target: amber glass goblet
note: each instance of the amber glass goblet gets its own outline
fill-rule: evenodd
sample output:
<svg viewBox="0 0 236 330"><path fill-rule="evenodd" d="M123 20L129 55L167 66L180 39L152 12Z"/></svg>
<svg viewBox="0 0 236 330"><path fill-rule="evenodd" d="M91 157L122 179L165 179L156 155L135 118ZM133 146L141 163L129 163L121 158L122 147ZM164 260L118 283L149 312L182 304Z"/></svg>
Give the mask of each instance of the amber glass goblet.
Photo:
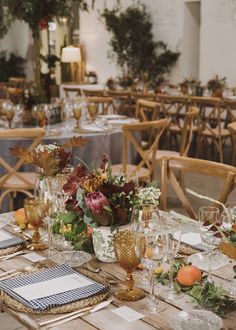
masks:
<svg viewBox="0 0 236 330"><path fill-rule="evenodd" d="M82 114L82 108L73 108L73 115L76 120L77 124L76 129L80 129L80 121Z"/></svg>
<svg viewBox="0 0 236 330"><path fill-rule="evenodd" d="M117 232L113 237L114 244L115 254L119 264L127 272L126 281L125 279L126 288L115 293L115 297L120 300L132 301L136 301L141 299L145 297L144 291L138 288L134 287L134 281L132 273L137 267L140 263L140 258L138 258L135 252L136 241L135 236L132 232L128 231Z"/></svg>
<svg viewBox="0 0 236 330"><path fill-rule="evenodd" d="M30 197L25 199L24 204L24 208L27 220L34 228L34 232L32 238L32 244L27 247L31 250L44 250L48 248L48 244L42 243L41 241L41 237L39 231L39 227L42 226L46 213L46 209L44 201L36 197Z"/></svg>
<svg viewBox="0 0 236 330"><path fill-rule="evenodd" d="M92 123L95 121L97 114L97 108L95 104L89 104L88 109L88 110Z"/></svg>
<svg viewBox="0 0 236 330"><path fill-rule="evenodd" d="M8 107L5 111L5 116L8 122L8 127L11 128L12 128L12 123L15 113L13 108L11 106L9 109Z"/></svg>

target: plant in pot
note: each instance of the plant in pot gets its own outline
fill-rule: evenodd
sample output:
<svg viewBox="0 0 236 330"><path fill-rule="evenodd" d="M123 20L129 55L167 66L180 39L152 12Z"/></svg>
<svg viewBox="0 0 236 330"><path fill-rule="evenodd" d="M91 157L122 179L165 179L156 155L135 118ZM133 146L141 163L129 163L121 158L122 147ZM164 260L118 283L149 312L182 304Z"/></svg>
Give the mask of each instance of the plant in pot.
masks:
<svg viewBox="0 0 236 330"><path fill-rule="evenodd" d="M111 50L108 54L111 60L115 61L121 70L123 81L127 82L127 77L132 81L136 80L151 84L151 87L155 89L159 77L168 72L177 61L180 53L171 51L168 47L167 44L161 41L157 42L153 40L152 25L150 13L146 9L145 5L138 3L128 7L124 11L119 3L112 9L108 9L106 6L101 14L101 18L104 23L107 30L111 35L111 40L110 42Z"/></svg>
<svg viewBox="0 0 236 330"><path fill-rule="evenodd" d="M107 157L104 156L101 163L100 167L91 170L80 164L68 178L68 182L64 185L63 189L69 196L67 202L67 213L61 215L60 218L64 223L72 225L72 233L74 233L75 248L83 249L84 247L88 246L87 241L90 237L91 229L94 250L98 259L105 262L113 262L116 260L112 241L113 233L123 229L127 229L131 220L132 208L135 204L142 203L141 199L148 198L150 204L158 204L158 199L160 194L158 189L154 187L143 188L142 194L133 181L126 181L124 176L116 176L112 175Z"/></svg>
<svg viewBox="0 0 236 330"><path fill-rule="evenodd" d="M207 85L208 89L212 92L212 97L217 97L222 98L223 96L223 91L226 85L226 77L220 78L219 77L217 74L216 76L208 81Z"/></svg>
<svg viewBox="0 0 236 330"><path fill-rule="evenodd" d="M12 22L17 19L22 20L28 24L32 32L33 44L33 52L34 50L33 59L34 81L38 89L42 94L41 71L40 54L41 46L40 31L47 28L49 23L53 18L64 17L71 19L75 13L75 8L83 10L88 10L88 2L85 0L43 0L45 1L37 0L20 0L22 1L14 0L4 0L2 4L2 9L0 9L0 19L2 15L4 19L0 21L0 34L2 38L7 32ZM91 4L93 4L94 0L91 0Z"/></svg>

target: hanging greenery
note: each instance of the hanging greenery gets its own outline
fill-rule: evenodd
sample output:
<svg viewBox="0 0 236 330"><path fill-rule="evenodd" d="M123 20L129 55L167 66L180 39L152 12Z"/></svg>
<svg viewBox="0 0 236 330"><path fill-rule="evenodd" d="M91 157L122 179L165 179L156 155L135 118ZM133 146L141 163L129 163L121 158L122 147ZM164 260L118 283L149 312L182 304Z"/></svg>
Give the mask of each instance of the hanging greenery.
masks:
<svg viewBox="0 0 236 330"><path fill-rule="evenodd" d="M1 13L5 11L7 13L8 17L7 21L0 20L0 31L2 37L4 33L6 33L9 27L11 22L16 19L22 20L26 22L29 26L32 32L33 41L34 57L34 72L36 85L41 89L40 70L40 50L41 46L40 35L40 30L47 28L49 21L56 17L60 17L62 16L71 19L75 12L75 6L79 9L84 10L88 10L89 5L87 0L0 0L1 2L2 12L0 12L0 18L1 20ZM95 0L89 0L92 6L94 1Z"/></svg>
<svg viewBox="0 0 236 330"><path fill-rule="evenodd" d="M105 8L101 16L105 24L107 31L111 33L111 39L110 43L111 49L109 53L109 57L117 62L118 66L121 68L123 77L130 77L133 79L137 78L146 81L157 82L163 74L169 72L171 68L176 62L180 54L179 52L174 52L169 49L168 48L167 44L161 41L157 42L153 41L152 25L151 18L144 4L137 3L123 10L122 9L120 4L116 5L116 7L112 9Z"/></svg>

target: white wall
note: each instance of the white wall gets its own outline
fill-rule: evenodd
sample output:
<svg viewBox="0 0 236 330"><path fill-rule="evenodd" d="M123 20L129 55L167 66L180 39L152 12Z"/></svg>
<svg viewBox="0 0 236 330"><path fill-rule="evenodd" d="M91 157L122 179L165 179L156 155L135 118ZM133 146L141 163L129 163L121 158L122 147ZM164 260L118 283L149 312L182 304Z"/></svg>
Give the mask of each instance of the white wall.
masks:
<svg viewBox="0 0 236 330"><path fill-rule="evenodd" d="M204 83L216 74L227 77L230 84L236 85L236 44L235 40L236 32L236 0L201 0L200 52L199 61L199 78ZM186 27L184 27L184 7L185 2L194 2L197 0L141 0L147 7L150 10L153 23L153 33L156 41L161 40L168 43L169 47L173 50L180 49L181 55L170 76L172 81L177 82L183 80L183 77L192 77L191 65L187 62L189 58L188 48L185 44L184 36L186 33ZM104 4L104 0L95 0L95 10L88 13L82 12L80 25L81 25L80 35L81 41L85 46L87 57L87 67L96 71L100 82L104 82L111 76L115 76L120 73L116 65L108 59L107 53L110 48L108 44L110 37L103 24L99 19L98 10L102 11ZM0 51L5 49L16 52L20 55L29 58L31 38L31 34L26 24L22 22L15 22L5 38L0 41ZM32 78L32 67L30 62L27 68L27 74L30 79ZM129 6L133 0L120 0L123 7ZM117 0L107 0L107 4L111 8L115 5Z"/></svg>
<svg viewBox="0 0 236 330"><path fill-rule="evenodd" d="M200 62L200 76L203 82L205 82L210 78L217 74L221 77L226 76L229 83L236 85L236 0L202 0L201 35Z"/></svg>
<svg viewBox="0 0 236 330"><path fill-rule="evenodd" d="M32 41L31 34L30 30L27 24L22 21L15 21L12 25L10 29L3 39L0 39L0 50L7 50L9 54L10 53L12 52L28 60L32 58L31 49L32 49L31 45ZM25 67L28 79L31 80L33 79L33 70L31 62L27 62Z"/></svg>

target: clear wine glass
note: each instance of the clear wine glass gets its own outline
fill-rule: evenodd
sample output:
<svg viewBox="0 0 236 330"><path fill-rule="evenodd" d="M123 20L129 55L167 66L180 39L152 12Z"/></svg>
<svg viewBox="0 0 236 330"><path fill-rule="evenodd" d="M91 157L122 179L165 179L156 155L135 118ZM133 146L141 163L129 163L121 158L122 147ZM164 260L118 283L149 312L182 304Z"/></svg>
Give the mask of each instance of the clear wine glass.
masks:
<svg viewBox="0 0 236 330"><path fill-rule="evenodd" d="M207 277L208 282L213 282L212 271L212 261L213 249L220 244L220 239L215 236L214 224L215 225L219 225L220 219L220 213L218 208L216 207L208 206L204 206L199 209L199 221L200 221L202 225L201 236L203 243L205 243L209 251L207 254L208 258L208 279Z"/></svg>
<svg viewBox="0 0 236 330"><path fill-rule="evenodd" d="M155 312L158 308L156 299L154 293L154 270L160 262L164 256L164 246L160 244L161 240L158 240L159 233L163 228L160 218L159 213L159 209L154 205L144 204L146 205L138 206L134 207L132 214L131 225L131 231L135 233L136 237L136 253L143 263L144 269L148 270L149 274L149 288L150 296L148 300L149 308L149 312ZM146 280L144 276L144 284Z"/></svg>
<svg viewBox="0 0 236 330"><path fill-rule="evenodd" d="M174 230L169 230L170 232L166 234L167 246L167 262L168 260L170 266L169 269L169 275L170 285L169 283L170 289L168 295L168 299L173 300L177 297L176 290L175 292L174 285L174 261L177 256L179 249L181 241L181 237L182 233L180 230L175 230L175 228L172 229Z"/></svg>
<svg viewBox="0 0 236 330"><path fill-rule="evenodd" d="M159 311L158 306L158 302L155 296L155 277L154 270L159 266L165 255L166 247L166 242L163 236L154 234L153 236L146 236L136 231L136 243L135 250L136 254L140 259L144 266L149 272L149 296L147 300L148 304L148 309L150 313L154 313Z"/></svg>

